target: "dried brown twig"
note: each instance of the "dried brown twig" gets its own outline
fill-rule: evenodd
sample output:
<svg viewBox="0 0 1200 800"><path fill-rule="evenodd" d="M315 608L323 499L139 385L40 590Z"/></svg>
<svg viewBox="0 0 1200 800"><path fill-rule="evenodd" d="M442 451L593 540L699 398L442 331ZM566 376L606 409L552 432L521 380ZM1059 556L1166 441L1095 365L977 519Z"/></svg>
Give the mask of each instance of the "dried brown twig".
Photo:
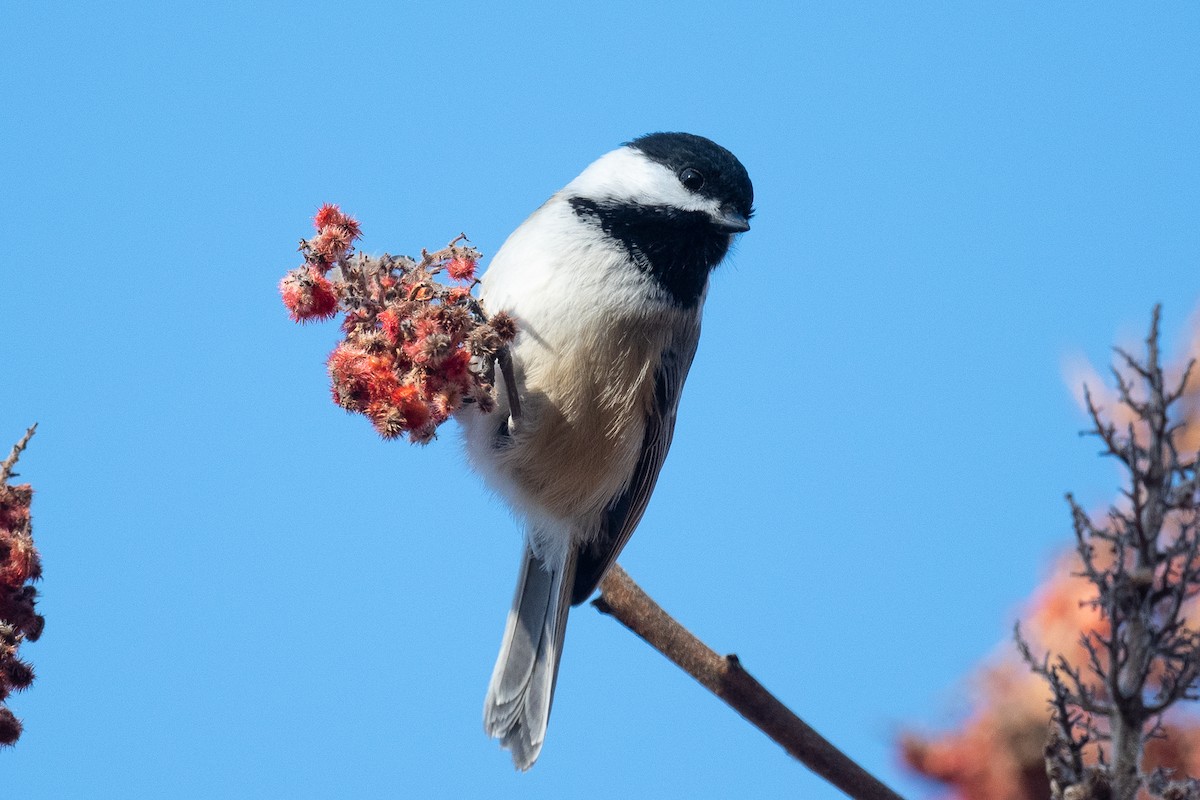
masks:
<svg viewBox="0 0 1200 800"><path fill-rule="evenodd" d="M36 422L26 432L23 436L13 447L8 457L2 462L0 462L0 484L6 483L11 476L20 455L28 445L37 428Z"/></svg>
<svg viewBox="0 0 1200 800"><path fill-rule="evenodd" d="M1100 409L1089 390L1084 397L1092 427L1087 433L1102 440L1102 454L1117 459L1128 478L1122 506L1110 508L1104 521L1095 521L1068 495L1081 572L1096 592L1089 603L1101 613L1102 625L1082 635L1083 664L1072 664L1064 656L1036 658L1017 632L1018 646L1033 671L1045 679L1051 691L1054 734L1047 748L1047 768L1055 800L1106 798L1132 800L1147 789L1153 797L1200 798L1200 789L1193 782L1171 781L1163 774L1145 775L1142 766L1145 743L1162 732L1161 715L1180 700L1196 699L1200 668L1200 633L1188 627L1185 603L1200 592L1200 529L1197 518L1197 456L1180 452L1176 438L1183 425L1174 421L1173 406L1184 396L1193 365L1189 364L1176 383L1166 379L1159 352L1160 307L1154 308L1144 361L1118 348L1119 367L1114 367L1117 409ZM1098 765L1085 766L1083 752L1096 747ZM1130 421L1122 427L1110 420L1114 413Z"/></svg>
<svg viewBox="0 0 1200 800"><path fill-rule="evenodd" d="M681 625L648 596L619 565L614 565L600 584L601 595L592 603L599 611L615 618L715 694L780 745L792 756L855 800L902 800L899 796L821 736L768 691L744 669L736 655L720 656Z"/></svg>

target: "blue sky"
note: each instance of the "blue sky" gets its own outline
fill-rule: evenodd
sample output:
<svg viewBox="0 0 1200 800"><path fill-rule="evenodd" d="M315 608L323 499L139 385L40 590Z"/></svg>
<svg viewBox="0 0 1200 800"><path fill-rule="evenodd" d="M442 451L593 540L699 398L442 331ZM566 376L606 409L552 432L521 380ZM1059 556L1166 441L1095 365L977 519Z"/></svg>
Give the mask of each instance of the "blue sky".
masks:
<svg viewBox="0 0 1200 800"><path fill-rule="evenodd" d="M515 578L520 542L508 512L468 473L453 431L426 449L385 442L329 402L323 364L336 329L290 324L275 290L317 205L335 201L362 220L366 250L414 253L465 232L487 254L541 201L601 153L648 130L686 130L712 137L738 154L754 179L758 214L730 261L715 275L674 445L651 506L621 563L670 611L716 649L734 653L802 717L910 797L932 796L897 765L892 740L900 727L945 725L963 711L963 677L1004 640L1019 606L1069 532L1064 490L1097 507L1114 494L1117 472L1096 457L1062 373L1076 355L1104 363L1109 345L1143 331L1153 302L1164 302L1167 341L1178 350L1200 297L1200 11L1192 4L1116 9L1103 4L588 4L163 4L159 3L15 4L6 12L0 181L10 232L0 288L1 445L41 423L21 471L36 486L35 532L45 560L45 637L25 650L40 678L11 704L27 725L20 744L0 754L6 795L26 800L123 797L807 797L840 797L627 631L585 606L573 614L548 742L534 771L521 776L481 730L480 711Z"/></svg>

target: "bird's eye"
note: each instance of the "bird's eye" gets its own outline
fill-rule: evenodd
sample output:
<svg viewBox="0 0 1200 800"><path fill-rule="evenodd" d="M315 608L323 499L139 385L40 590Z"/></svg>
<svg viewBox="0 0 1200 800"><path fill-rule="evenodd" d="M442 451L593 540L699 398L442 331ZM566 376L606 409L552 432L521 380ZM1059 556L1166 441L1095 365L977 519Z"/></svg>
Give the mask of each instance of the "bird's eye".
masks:
<svg viewBox="0 0 1200 800"><path fill-rule="evenodd" d="M692 168L686 168L679 173L679 179L684 186L690 191L695 192L702 188L705 182L704 176L698 171Z"/></svg>

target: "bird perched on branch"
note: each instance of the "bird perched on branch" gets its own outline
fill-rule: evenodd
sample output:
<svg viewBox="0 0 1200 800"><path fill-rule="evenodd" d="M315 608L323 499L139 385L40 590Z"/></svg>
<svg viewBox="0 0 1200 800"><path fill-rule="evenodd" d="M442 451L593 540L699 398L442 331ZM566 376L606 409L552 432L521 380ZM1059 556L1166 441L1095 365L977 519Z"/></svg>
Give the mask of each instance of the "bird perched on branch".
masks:
<svg viewBox="0 0 1200 800"><path fill-rule="evenodd" d="M516 767L525 771L537 760L544 741L569 609L589 598L641 519L670 445L680 396L697 344L709 274L724 258L734 236L749 229L754 192L746 170L731 152L703 137L683 133L655 133L640 137L598 159L517 227L497 253L483 279L481 300L488 313L506 312L515 319L519 332L497 377L497 405L492 413L462 412L470 461L525 521L525 546L516 591L483 711L485 730L510 750Z"/></svg>

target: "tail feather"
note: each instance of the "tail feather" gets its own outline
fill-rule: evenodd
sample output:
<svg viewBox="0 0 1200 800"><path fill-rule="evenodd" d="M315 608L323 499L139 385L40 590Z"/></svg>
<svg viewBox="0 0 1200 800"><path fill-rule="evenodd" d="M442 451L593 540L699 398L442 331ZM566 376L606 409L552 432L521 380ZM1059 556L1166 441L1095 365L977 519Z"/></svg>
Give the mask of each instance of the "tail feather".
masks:
<svg viewBox="0 0 1200 800"><path fill-rule="evenodd" d="M561 656L576 556L567 554L561 563L552 564L539 559L528 547L524 555L514 600L485 702L484 727L489 736L500 739L502 746L511 750L515 766L521 770L528 770L537 759L543 744L556 682L558 664Z"/></svg>

